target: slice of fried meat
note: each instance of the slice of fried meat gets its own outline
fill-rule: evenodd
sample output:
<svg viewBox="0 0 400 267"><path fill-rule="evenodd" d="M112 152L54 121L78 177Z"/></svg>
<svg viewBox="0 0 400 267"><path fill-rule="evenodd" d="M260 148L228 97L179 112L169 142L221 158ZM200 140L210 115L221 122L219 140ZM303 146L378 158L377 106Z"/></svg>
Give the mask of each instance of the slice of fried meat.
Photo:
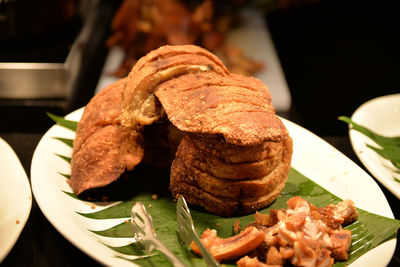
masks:
<svg viewBox="0 0 400 267"><path fill-rule="evenodd" d="M71 163L71 175L70 184L74 194L79 195L88 190L105 186L115 181L127 170L132 170L136 165L140 163L144 155L143 142L143 138L140 129L133 129L122 126L120 120L122 96L127 80L122 79L108 86L92 98L85 108L84 112L80 121L79 121L73 146L73 151Z"/></svg>
<svg viewBox="0 0 400 267"><path fill-rule="evenodd" d="M71 163L71 171L70 184L75 194L79 195L85 191L96 188L103 187L115 181L127 170L131 170L142 161L143 155L142 135L132 129L119 125L107 125L99 129L90 136L72 158Z"/></svg>
<svg viewBox="0 0 400 267"><path fill-rule="evenodd" d="M181 155L179 151L176 155L175 159L177 162L175 166L178 165L182 166L186 173L186 177L185 181L193 186L197 186L208 193L241 201L246 203L246 200L259 198L272 192L282 184L285 184L290 167L291 157L291 140L284 140L285 144L285 150L276 167L269 173L265 176L259 178L239 180L231 180L218 178L213 176L206 172L202 171L191 165L187 158Z"/></svg>
<svg viewBox="0 0 400 267"><path fill-rule="evenodd" d="M161 107L153 92L156 86L164 82L184 74L202 72L214 72L220 75L228 75L229 73L223 64L216 57L206 50L199 47L188 45L184 45L174 48L172 47L160 48L140 59L138 63L133 68L128 77L128 81L124 95L122 107L122 122L124 126L132 127L137 124L142 125L148 125L158 120L163 116Z"/></svg>
<svg viewBox="0 0 400 267"><path fill-rule="evenodd" d="M232 180L240 180L257 178L266 176L268 174L281 162L282 156L282 152L273 158L265 158L259 161L239 163L229 163L222 160L203 150L196 147L187 134L182 139L177 152L177 156L184 158L188 165L194 167L202 172L210 174L212 176L223 179Z"/></svg>
<svg viewBox="0 0 400 267"><path fill-rule="evenodd" d="M283 125L279 118L275 115L275 110L267 96L259 97L267 90L266 86L249 89L247 85L248 78L243 76L241 85L237 82L233 85L223 86L211 83L206 83L199 87L193 87L189 86L190 89L182 91L178 88L188 86L184 84L190 83L190 79L184 76L181 76L167 82L160 84L155 92L163 107L170 121L178 128L183 131L207 134L222 134L228 143L240 145L253 145L268 141L278 142L286 133ZM193 75L194 78L202 79L200 75ZM235 75L235 80L239 76Z"/></svg>
<svg viewBox="0 0 400 267"><path fill-rule="evenodd" d="M234 163L251 162L258 161L262 160L266 158L275 158L277 155L282 153L283 146L283 142L265 142L260 144L249 146L240 146L236 145L226 142L222 135L214 134L197 134L189 133L190 139L198 148L207 152L214 156L223 160L226 162Z"/></svg>

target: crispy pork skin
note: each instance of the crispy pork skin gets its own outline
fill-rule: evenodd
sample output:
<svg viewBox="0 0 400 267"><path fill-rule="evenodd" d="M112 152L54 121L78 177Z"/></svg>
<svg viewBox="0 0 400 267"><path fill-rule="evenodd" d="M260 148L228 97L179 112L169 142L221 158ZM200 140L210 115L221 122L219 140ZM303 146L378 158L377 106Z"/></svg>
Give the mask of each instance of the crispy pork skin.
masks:
<svg viewBox="0 0 400 267"><path fill-rule="evenodd" d="M151 52L139 60L128 76L128 80L123 99L122 110L122 124L129 127L134 127L137 125L149 125L163 117L163 110L158 100L153 93L156 87L162 83L184 74L203 72L215 72L219 75L227 75L230 73L218 58L204 49L193 45L183 45L181 46L165 46Z"/></svg>
<svg viewBox="0 0 400 267"><path fill-rule="evenodd" d="M112 124L115 125L120 124L121 105L122 97L126 84L127 80L126 78L118 81L106 87L97 94L86 106L82 116L79 122L74 141L74 147L73 152L76 153L89 136L104 126Z"/></svg>
<svg viewBox="0 0 400 267"><path fill-rule="evenodd" d="M173 196L184 195L189 203L199 205L211 212L226 216L249 213L266 206L277 198L285 184L289 173L292 153L292 141L283 123L275 113L268 88L258 79L230 73L218 58L203 48L191 45L163 46L149 53L138 61L127 77L105 88L89 102L78 126L72 160L71 186L76 194L92 189L105 186L116 180L125 170L132 170L138 163L143 162L164 167L171 166L170 186Z"/></svg>
<svg viewBox="0 0 400 267"><path fill-rule="evenodd" d="M190 153L186 153L187 147L186 141L190 142L190 136L186 135L179 146L175 158L171 167L170 188L174 196L183 195L189 203L195 204L203 207L208 211L224 216L230 216L251 213L269 204L276 199L285 185L290 166L292 151L292 139L288 136L282 140L282 149L280 154L272 154L279 159L277 164L267 175L255 178L237 179L229 179L216 177L209 173L195 167L196 166L193 162L199 152L195 150ZM227 168L233 164L224 163ZM204 166L204 169L209 169L213 166Z"/></svg>
<svg viewBox="0 0 400 267"><path fill-rule="evenodd" d="M86 107L77 128L76 135L73 146L73 154L71 162L71 173L70 184L74 194L79 195L88 190L106 186L115 181L127 170L132 170L135 166L141 162L144 154L143 143L143 138L141 132L136 129L129 128L122 126L120 120L122 96L126 83L126 79L121 80L106 87L100 93L93 97Z"/></svg>
<svg viewBox="0 0 400 267"><path fill-rule="evenodd" d="M243 76L240 82L236 81L231 84L227 82L221 85L219 82L204 82L204 75L183 75L162 84L158 87L155 93L164 108L169 120L178 128L183 131L208 134L222 134L227 142L239 145L253 145L268 141L278 142L285 134L285 129L281 121L275 114L275 110L270 102L268 90L265 86L254 86L249 88L249 84L253 84L253 78ZM199 86L192 87L192 83L197 83L191 80L200 79ZM220 78L224 80L231 76ZM186 87L190 89L181 90Z"/></svg>
<svg viewBox="0 0 400 267"><path fill-rule="evenodd" d="M74 155L71 162L71 175L70 184L75 194L79 195L87 190L106 186L115 181L127 170L132 170L136 165L140 163L143 157L142 138L141 134L133 130L120 125L108 125L99 129L86 139L86 141Z"/></svg>

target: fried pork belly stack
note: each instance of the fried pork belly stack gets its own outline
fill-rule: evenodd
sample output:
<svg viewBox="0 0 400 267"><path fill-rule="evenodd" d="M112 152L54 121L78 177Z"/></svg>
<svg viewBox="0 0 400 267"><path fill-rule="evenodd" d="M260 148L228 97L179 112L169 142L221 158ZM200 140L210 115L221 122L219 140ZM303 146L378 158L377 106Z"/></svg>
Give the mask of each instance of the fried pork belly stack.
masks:
<svg viewBox="0 0 400 267"><path fill-rule="evenodd" d="M80 139L104 129L106 125L112 125L118 132L117 136L123 136L124 130L133 135L129 138L117 138L119 143L118 148L124 153L113 151L122 158L119 163L109 157L102 164L113 178L105 178L101 183L85 182L85 188L77 190L82 181L102 179L97 175L93 178L76 178L80 182L72 182L73 176L78 177L71 174L71 184L76 194L92 186L105 185L108 181L115 180L117 172L112 171L114 162L119 166L119 170L130 169L143 159L143 154L158 154L146 151L151 146L142 144L157 143L153 136L167 135L168 144L154 147L163 148L171 148L174 154L177 145L177 151L171 166L170 188L174 197L182 194L189 203L202 206L208 211L225 216L250 213L271 203L280 193L286 182L290 166L292 151L292 142L281 120L276 116L268 88L258 79L230 73L218 58L202 48L191 45L165 46L151 52L138 61L127 78L111 86L119 97L104 97L104 103L89 104L78 127L76 144L74 155L85 154L85 160L91 155L88 151L80 153ZM90 173L80 168L89 166L80 160L80 166L71 168L82 177ZM97 139L92 141L91 147L106 146ZM125 146L126 142L131 143L128 150ZM95 96L94 102L98 102L99 96ZM132 153L131 149L137 149L136 153ZM150 135L145 133L151 128ZM77 158L72 163L78 163ZM88 111L91 106L95 108Z"/></svg>
<svg viewBox="0 0 400 267"><path fill-rule="evenodd" d="M224 216L229 216L249 213L265 206L275 200L285 185L290 167L292 148L291 140L281 121L276 117L267 88L259 80L232 74L223 78L212 73L200 73L184 75L164 83L159 87L155 93L160 100L170 121L180 129L188 133L183 138L178 148L171 170L170 187L174 196L182 194L189 203L196 204L204 207L207 211Z"/></svg>

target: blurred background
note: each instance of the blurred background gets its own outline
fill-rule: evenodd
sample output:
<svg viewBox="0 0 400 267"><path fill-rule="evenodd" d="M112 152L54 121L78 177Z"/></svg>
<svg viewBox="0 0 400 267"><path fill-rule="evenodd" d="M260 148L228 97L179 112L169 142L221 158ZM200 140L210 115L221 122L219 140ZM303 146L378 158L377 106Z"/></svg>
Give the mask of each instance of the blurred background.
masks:
<svg viewBox="0 0 400 267"><path fill-rule="evenodd" d="M100 1L56 0L25 1L21 0L2 0L0 4L0 109L1 115L0 131L28 130L41 132L52 124L45 115L46 111L63 115L85 105L95 93L108 83L127 74L137 58L162 45L193 43L204 47L219 55L232 72L258 76L269 86L278 114L299 123L319 135L331 135L346 134L347 126L337 120L338 115L350 115L362 103L377 96L399 92L399 18L395 1L384 1L353 3L345 1L299 0L214 1L210 0L167 1L147 0Z"/></svg>

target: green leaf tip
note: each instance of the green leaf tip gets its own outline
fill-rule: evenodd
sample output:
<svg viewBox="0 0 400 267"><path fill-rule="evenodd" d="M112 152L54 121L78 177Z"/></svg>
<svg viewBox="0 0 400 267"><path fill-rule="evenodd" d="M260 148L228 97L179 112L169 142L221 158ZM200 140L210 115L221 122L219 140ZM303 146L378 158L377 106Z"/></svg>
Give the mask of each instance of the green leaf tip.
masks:
<svg viewBox="0 0 400 267"><path fill-rule="evenodd" d="M69 163L71 163L71 157L66 156L58 154L55 153L55 155L59 157Z"/></svg>
<svg viewBox="0 0 400 267"><path fill-rule="evenodd" d="M77 127L78 123L77 121L68 120L61 116L58 116L53 114L49 112L46 112L47 116L48 116L55 122L59 125L71 130L75 132L76 132Z"/></svg>
<svg viewBox="0 0 400 267"><path fill-rule="evenodd" d="M70 175L68 174L63 173L59 172L56 172L61 175L67 179L70 179Z"/></svg>
<svg viewBox="0 0 400 267"><path fill-rule="evenodd" d="M53 139L55 139L63 143L72 148L73 146L73 139L65 138L57 137L53 137Z"/></svg>
<svg viewBox="0 0 400 267"><path fill-rule="evenodd" d="M63 192L67 195L71 197L79 200L78 196L71 192L63 191L62 189L62 193Z"/></svg>

